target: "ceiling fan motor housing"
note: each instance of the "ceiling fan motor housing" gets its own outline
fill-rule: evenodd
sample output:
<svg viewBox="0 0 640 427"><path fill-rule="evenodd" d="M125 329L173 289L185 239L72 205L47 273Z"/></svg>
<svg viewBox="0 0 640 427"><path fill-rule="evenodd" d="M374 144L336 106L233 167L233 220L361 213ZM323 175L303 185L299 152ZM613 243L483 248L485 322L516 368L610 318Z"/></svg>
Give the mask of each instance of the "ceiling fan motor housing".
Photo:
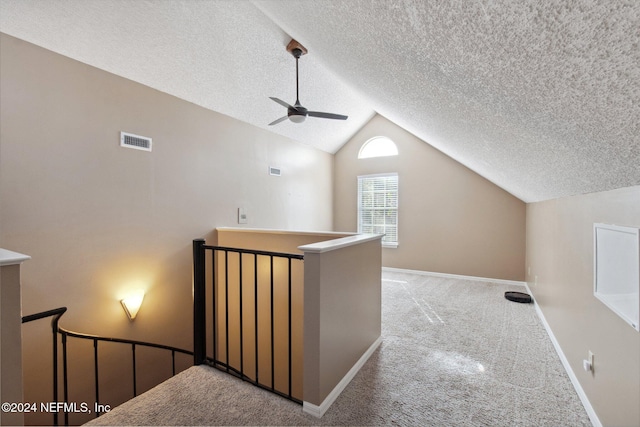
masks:
<svg viewBox="0 0 640 427"><path fill-rule="evenodd" d="M287 115L290 120L295 123L300 123L306 120L308 110L304 107L296 103L295 108L296 109L290 108L288 108L288 112Z"/></svg>

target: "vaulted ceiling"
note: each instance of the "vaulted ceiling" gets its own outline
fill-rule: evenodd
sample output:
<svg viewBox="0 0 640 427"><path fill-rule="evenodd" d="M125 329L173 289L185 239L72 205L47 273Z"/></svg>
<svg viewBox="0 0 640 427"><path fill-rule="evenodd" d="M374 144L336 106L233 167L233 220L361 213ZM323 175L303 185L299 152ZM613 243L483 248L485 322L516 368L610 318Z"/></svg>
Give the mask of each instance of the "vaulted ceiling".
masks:
<svg viewBox="0 0 640 427"><path fill-rule="evenodd" d="M523 200L529 202L640 184L640 2L616 0L543 1L483 0L424 1L420 0L145 0L0 0L0 31L181 98L331 153L335 152L377 112ZM310 51L300 61L300 101L309 109L350 115L347 122L309 118L302 125L286 121L274 126L266 125L287 112L267 97L274 96L293 104L295 100L295 63L284 47L294 37Z"/></svg>

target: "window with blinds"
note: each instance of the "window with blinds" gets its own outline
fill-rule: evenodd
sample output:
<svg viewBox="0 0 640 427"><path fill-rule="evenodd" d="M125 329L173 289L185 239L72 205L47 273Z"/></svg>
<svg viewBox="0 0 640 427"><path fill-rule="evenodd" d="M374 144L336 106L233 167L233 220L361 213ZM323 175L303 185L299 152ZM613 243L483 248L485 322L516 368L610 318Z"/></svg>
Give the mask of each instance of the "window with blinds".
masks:
<svg viewBox="0 0 640 427"><path fill-rule="evenodd" d="M394 174L385 174L358 176L358 233L368 233L385 234L382 240L384 246L393 247L397 247L398 241L398 176L395 172Z"/></svg>

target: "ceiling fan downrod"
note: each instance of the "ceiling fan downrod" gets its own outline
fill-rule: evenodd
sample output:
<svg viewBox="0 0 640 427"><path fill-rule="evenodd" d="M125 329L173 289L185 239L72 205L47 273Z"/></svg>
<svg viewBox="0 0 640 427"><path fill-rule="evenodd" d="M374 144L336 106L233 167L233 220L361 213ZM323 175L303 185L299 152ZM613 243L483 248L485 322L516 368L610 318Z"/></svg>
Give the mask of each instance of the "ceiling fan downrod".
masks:
<svg viewBox="0 0 640 427"><path fill-rule="evenodd" d="M303 53L302 50L296 47L291 52L294 57L295 57L296 63L296 104L294 105L300 105L299 98L299 66L298 62L300 57Z"/></svg>

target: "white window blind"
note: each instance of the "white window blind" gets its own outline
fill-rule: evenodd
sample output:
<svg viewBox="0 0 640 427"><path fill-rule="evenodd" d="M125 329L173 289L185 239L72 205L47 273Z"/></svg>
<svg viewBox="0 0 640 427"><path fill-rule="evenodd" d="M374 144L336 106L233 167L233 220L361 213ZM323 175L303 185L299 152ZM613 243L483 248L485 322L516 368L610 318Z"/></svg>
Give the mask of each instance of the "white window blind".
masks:
<svg viewBox="0 0 640 427"><path fill-rule="evenodd" d="M398 174L392 174L368 175L358 177L358 233L368 233L385 234L382 242L387 246L397 246L398 240Z"/></svg>

